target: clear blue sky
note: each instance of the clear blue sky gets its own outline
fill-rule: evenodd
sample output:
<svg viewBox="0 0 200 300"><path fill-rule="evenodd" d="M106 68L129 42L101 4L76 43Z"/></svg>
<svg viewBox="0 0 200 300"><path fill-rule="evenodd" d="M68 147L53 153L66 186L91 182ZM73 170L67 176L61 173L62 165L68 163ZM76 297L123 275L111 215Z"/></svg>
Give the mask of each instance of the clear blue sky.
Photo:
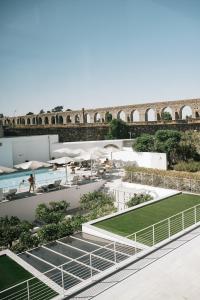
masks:
<svg viewBox="0 0 200 300"><path fill-rule="evenodd" d="M200 97L200 0L71 0L0 0L0 111L7 115L22 114L32 111L38 113L40 109L49 110L58 105L63 105L65 109L69 108L74 109L110 106L187 98Z"/></svg>

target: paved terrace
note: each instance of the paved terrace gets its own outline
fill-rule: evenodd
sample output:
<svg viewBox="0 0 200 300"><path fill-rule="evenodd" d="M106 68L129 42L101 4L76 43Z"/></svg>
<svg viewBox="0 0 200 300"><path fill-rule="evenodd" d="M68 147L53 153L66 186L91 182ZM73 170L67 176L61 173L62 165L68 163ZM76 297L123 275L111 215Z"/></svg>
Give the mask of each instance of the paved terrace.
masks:
<svg viewBox="0 0 200 300"><path fill-rule="evenodd" d="M143 258L133 263L112 275L100 281L96 284L72 297L65 299L88 300L92 299L99 300L110 300L114 299L137 300L200 300L200 240L200 226L195 229L173 241L167 244Z"/></svg>

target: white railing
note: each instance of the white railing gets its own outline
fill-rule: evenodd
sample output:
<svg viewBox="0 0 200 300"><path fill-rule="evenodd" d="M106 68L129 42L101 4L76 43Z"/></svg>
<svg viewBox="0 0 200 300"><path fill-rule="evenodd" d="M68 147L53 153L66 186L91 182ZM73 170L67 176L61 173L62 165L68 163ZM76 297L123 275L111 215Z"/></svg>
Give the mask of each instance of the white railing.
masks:
<svg viewBox="0 0 200 300"><path fill-rule="evenodd" d="M90 252L79 250L84 253L84 254L76 258L72 258L65 255L59 252L61 256L65 257L68 261L56 267L49 262L30 252L26 252L32 257L37 259L43 263L50 266L50 270L43 273L43 279L45 278L48 280L42 282L35 278L32 278L18 284L0 292L0 300L49 300L53 298L57 295L64 296L68 295L70 289L72 289L76 286L84 283L93 281L96 276L101 274L111 268L117 269L116 268L118 264L135 255L140 249L120 244L116 242L112 242L102 246L98 245L96 249ZM79 249L70 245L66 244L67 247ZM97 244L87 241L87 243L97 246ZM48 250L59 254L57 252L49 248ZM61 239L60 243L62 243Z"/></svg>
<svg viewBox="0 0 200 300"><path fill-rule="evenodd" d="M31 278L27 280L13 286L2 291L0 291L0 299L3 300L49 300L53 298L57 295L58 295L55 291L42 282L35 278Z"/></svg>
<svg viewBox="0 0 200 300"><path fill-rule="evenodd" d="M154 246L160 242L165 241L163 240L169 239L173 236L178 233L199 222L200 222L200 204L193 207L187 209L170 217L160 221L143 229L142 229L127 236L126 237L136 242L138 242L144 244L148 246Z"/></svg>

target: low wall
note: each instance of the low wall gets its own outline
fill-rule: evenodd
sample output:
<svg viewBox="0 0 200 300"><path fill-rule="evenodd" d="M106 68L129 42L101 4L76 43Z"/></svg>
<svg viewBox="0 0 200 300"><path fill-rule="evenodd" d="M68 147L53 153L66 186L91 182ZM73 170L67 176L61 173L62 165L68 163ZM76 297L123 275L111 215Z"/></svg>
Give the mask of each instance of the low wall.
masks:
<svg viewBox="0 0 200 300"><path fill-rule="evenodd" d="M35 220L35 211L38 205L42 203L47 204L52 201L57 202L64 200L70 203L70 209L78 208L79 204L80 198L83 194L97 190L102 187L105 182L104 179L100 181L91 183L79 186L74 186L70 188L52 192L41 194L36 195L31 197L14 200L6 202L2 202L0 205L0 217L10 216L16 216L22 220L27 220L31 222Z"/></svg>
<svg viewBox="0 0 200 300"><path fill-rule="evenodd" d="M115 151L112 155L112 159L115 160L129 161L135 164L136 166L141 167L150 168L154 168L162 170L167 170L167 160L166 153L162 153L144 152L136 152L131 149L133 148L124 148L124 151L116 152Z"/></svg>

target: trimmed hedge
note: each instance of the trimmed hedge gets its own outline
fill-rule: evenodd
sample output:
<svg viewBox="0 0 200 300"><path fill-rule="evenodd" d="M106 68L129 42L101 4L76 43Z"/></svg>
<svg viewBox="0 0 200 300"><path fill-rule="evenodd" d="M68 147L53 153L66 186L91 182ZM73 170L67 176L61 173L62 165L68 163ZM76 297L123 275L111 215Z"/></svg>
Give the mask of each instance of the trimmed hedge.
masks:
<svg viewBox="0 0 200 300"><path fill-rule="evenodd" d="M200 174L196 174L189 172L178 171L170 170L166 170L168 171L156 169L146 168L132 166L128 166L124 168L127 174L127 172L141 173L161 176L165 176L175 178L184 178L189 179L200 180Z"/></svg>

